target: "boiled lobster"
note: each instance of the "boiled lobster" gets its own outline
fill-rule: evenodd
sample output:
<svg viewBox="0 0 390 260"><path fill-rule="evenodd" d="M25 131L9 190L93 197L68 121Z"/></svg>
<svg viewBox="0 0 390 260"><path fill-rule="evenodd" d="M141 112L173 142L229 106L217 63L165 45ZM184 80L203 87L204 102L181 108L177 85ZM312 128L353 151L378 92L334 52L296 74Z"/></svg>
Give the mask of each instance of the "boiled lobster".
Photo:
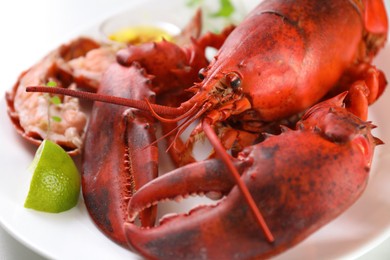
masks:
<svg viewBox="0 0 390 260"><path fill-rule="evenodd" d="M373 148L379 141L370 135L371 124L363 122L367 119L367 107L379 97L385 88L386 81L382 72L369 63L383 45L387 37L388 23L382 0L348 1L263 1L236 29L226 32L226 38L212 62L198 74L202 80L187 90L195 94L176 108L152 104L146 101L89 94L53 88L31 87L28 91L41 91L71 95L124 105L147 111L162 122L184 121L167 134L175 134L171 146L181 164L188 164L194 142L205 133L228 170L221 168L221 172L231 172L235 178L234 183L229 182L230 177L223 175L228 184L218 179L214 184L224 191L231 191L225 200L237 202L224 202L214 208L207 214L208 209L202 209L182 219L173 219L166 224L148 231L139 231L131 224L126 225L128 239L131 245L145 256L158 258L203 256L208 257L225 256L214 244L217 240L215 234L225 231L229 255L237 258L266 257L277 253L293 245L339 214L357 198L364 188L372 156ZM247 146L260 141L257 134L268 130L268 125L301 113L327 96L332 96L345 90L350 91L346 106L350 112L340 107L341 97L315 106L306 113L299 125L299 130L286 132L276 137L271 137L254 146ZM148 186L135 193L129 205L130 215L159 200L154 197L145 195L149 190ZM117 59L122 66L131 66L135 62L144 60L152 62L153 56L146 53L140 58L131 46L117 53ZM292 194L302 212L295 211L289 219L291 205L286 200L287 188L296 189ZM186 166L186 170L199 170L199 178L205 178L200 168L209 164L221 166L216 159ZM179 136L189 125L199 119L200 123L192 132L188 140L183 145ZM300 225L283 235L278 228L301 216ZM239 221L249 238L238 240L227 238L238 234L233 232ZM189 226L198 227L205 224L206 215L213 219L204 234L200 231L188 232ZM337 182L341 190L338 194L346 204L339 201L337 196L329 198L325 196ZM172 240L163 242L155 235L172 234L163 227L174 227ZM260 225L268 241L261 246L262 234L256 230L252 231L254 220ZM351 177L348 171L356 172L355 187L351 187L344 178ZM349 156L356 156L361 164L352 166L345 162ZM156 196L169 197L170 187L159 190ZM315 149L298 152L293 147L304 147L305 142ZM226 216L230 222L223 228L224 223L217 220L219 214ZM288 162L295 162L291 175L285 173ZM254 181L258 177L255 168L265 172L261 180ZM321 199L331 200L323 209L319 204ZM270 199L266 193L279 192L275 200ZM232 149L238 156L234 159L225 152ZM237 186L244 195L245 204L237 193ZM173 175L184 183L186 174L182 176ZM276 169L270 173L261 165ZM203 236L195 239L199 244L193 245L193 236ZM135 205L143 197L148 202ZM311 193L319 184L318 195ZM230 217L223 211L236 212ZM177 241L177 249L167 249L171 244L174 248ZM196 46L204 47L200 40ZM162 183L161 178L152 183ZM262 187L257 191L250 187ZM249 208L256 218L247 212ZM201 53L193 49L192 53ZM314 157L319 160L312 163ZM314 171L315 175L307 174Z"/></svg>

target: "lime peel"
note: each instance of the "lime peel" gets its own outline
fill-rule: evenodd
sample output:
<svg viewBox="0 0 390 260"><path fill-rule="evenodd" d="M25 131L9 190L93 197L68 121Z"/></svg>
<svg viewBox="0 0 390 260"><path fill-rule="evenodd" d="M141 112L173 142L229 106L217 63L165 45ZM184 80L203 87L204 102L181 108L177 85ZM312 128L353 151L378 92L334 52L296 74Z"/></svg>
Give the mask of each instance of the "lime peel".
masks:
<svg viewBox="0 0 390 260"><path fill-rule="evenodd" d="M63 212L72 208L77 204L79 197L81 184L79 171L71 157L58 145L48 140L44 140L39 147L29 168L33 173L28 194L25 202L24 207L46 212L55 213Z"/></svg>

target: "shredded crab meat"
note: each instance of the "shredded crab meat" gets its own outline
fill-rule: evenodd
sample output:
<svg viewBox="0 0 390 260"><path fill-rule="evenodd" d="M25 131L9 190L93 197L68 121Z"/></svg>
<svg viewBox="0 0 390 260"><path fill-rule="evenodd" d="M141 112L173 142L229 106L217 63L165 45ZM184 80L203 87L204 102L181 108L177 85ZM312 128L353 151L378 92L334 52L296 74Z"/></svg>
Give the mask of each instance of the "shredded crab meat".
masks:
<svg viewBox="0 0 390 260"><path fill-rule="evenodd" d="M86 114L80 110L79 100L76 98L65 97L61 104L57 105L49 105L49 99L42 94L38 93L26 93L24 87L19 87L15 97L14 107L19 116L19 121L25 132L35 136L37 134L44 139L49 139L57 143L71 147L80 148L82 144L82 136L87 120ZM50 131L48 131L49 110L50 108L50 117L55 117L60 118L59 122L50 119ZM36 83L28 83L28 85L39 84L38 82Z"/></svg>
<svg viewBox="0 0 390 260"><path fill-rule="evenodd" d="M61 48L57 49L50 53L20 77L13 98L13 109L12 114L18 118L19 123L26 135L34 138L45 139L49 139L64 147L74 150L80 149L82 145L85 128L87 121L87 115L82 110L78 99L71 97L63 97L60 104L50 104L50 98L48 94L27 92L25 90L27 86L45 85L50 81L56 81L59 86L76 89L76 83L91 89L97 89L100 83L103 73L115 60L115 48L108 46L99 46L101 47L88 50L85 54L72 59L68 60L61 56ZM78 39L68 45L82 48L88 46L89 40L83 39ZM75 82L71 83L65 83L60 80L64 74L66 79L70 77L74 78Z"/></svg>
<svg viewBox="0 0 390 260"><path fill-rule="evenodd" d="M19 118L19 122L27 135L34 136L38 135L43 139L48 139L71 148L80 148L82 144L82 136L87 120L85 113L81 111L78 99L69 97L65 97L61 104L57 105L49 105L49 96L41 93L29 93L25 91L25 87L33 85L44 85L52 76L56 70L56 66L55 61L58 57L58 53L54 52L47 56L39 63L34 66L21 77L14 98L14 109ZM50 109L50 116L61 118L60 122L50 120L50 131L48 131L49 107ZM76 87L73 84L72 88Z"/></svg>
<svg viewBox="0 0 390 260"><path fill-rule="evenodd" d="M85 56L81 56L72 60L68 62L69 67L73 70L73 74L77 77L82 76L89 79L89 81L93 81L93 85L97 87L101 80L103 73L109 66L111 64L115 62L115 51L116 51L113 47L109 46L105 46L89 51Z"/></svg>

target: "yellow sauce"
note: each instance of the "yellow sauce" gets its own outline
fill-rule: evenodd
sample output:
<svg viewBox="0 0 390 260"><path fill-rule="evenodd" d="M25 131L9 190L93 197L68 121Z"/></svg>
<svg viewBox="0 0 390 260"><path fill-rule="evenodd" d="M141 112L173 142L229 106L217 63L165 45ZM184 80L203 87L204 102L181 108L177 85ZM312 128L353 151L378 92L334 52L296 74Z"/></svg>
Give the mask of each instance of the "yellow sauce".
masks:
<svg viewBox="0 0 390 260"><path fill-rule="evenodd" d="M150 26L135 26L121 29L108 36L110 40L122 43L133 44L139 44L147 42L156 42L160 41L164 39L168 41L172 41L173 37L169 33L162 29L158 27Z"/></svg>

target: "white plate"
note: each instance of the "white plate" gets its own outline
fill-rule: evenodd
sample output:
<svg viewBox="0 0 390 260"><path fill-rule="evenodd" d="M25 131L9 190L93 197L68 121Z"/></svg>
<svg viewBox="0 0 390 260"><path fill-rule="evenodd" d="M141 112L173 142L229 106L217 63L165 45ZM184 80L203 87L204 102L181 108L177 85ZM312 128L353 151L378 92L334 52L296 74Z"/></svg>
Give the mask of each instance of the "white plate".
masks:
<svg viewBox="0 0 390 260"><path fill-rule="evenodd" d="M35 148L28 144L16 134L6 114L6 106L3 98L0 102L0 134L1 138L0 153L2 160L2 169L0 173L0 223L15 237L24 244L46 257L50 258L105 259L136 259L137 256L108 240L94 225L89 218L82 199L76 207L69 211L61 214L47 214L25 209L23 205L28 186L29 174L26 170L32 159ZM390 236L390 145L383 145L377 148L369 184L365 192L358 202L342 215L296 247L277 257L277 259L318 259L355 258L369 250ZM153 5L157 0L137 1L132 4L133 15L143 19L167 20L172 23L181 25L183 21L191 12L183 6L183 0L172 0L162 5ZM390 144L390 123L386 112L390 107L390 91L388 90L380 100L370 108L370 119L379 127L374 133L386 143ZM386 70L387 78L390 79L390 47L388 44L375 61L379 68ZM97 25L85 31L91 35L98 35ZM249 8L255 5L256 1L244 1L243 8ZM184 10L175 15L165 16L173 10Z"/></svg>

